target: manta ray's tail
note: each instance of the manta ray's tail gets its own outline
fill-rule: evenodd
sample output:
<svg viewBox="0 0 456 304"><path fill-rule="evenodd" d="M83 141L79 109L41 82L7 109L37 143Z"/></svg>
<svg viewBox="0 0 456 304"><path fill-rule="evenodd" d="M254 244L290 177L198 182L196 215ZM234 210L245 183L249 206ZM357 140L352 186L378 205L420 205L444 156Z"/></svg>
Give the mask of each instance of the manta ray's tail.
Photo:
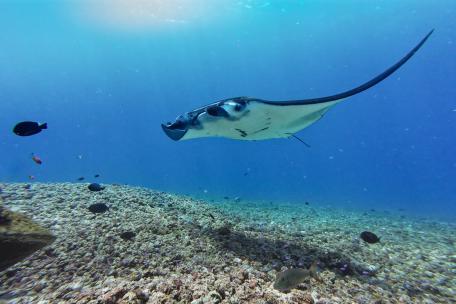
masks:
<svg viewBox="0 0 456 304"><path fill-rule="evenodd" d="M334 95L329 96L310 99L300 100L278 101L264 101L265 103L287 105L292 105L315 104L327 102L334 101L349 97L359 93L368 89L377 84L392 74L397 70L404 64L419 50L429 37L433 33L434 29L432 29L415 47L400 60L395 64L389 68L379 75L367 82L353 89Z"/></svg>

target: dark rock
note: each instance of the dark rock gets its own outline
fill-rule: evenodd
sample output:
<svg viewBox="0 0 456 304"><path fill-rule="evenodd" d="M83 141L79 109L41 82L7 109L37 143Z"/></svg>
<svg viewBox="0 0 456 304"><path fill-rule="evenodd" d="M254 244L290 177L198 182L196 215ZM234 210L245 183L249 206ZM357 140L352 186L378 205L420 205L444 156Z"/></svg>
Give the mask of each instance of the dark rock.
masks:
<svg viewBox="0 0 456 304"><path fill-rule="evenodd" d="M364 241L371 244L376 243L380 241L380 237L379 239L374 233L367 231L365 231L360 234L360 238Z"/></svg>
<svg viewBox="0 0 456 304"><path fill-rule="evenodd" d="M217 229L217 233L220 235L229 235L231 232L231 230L229 226L228 225L224 225L226 226L223 226Z"/></svg>
<svg viewBox="0 0 456 304"><path fill-rule="evenodd" d="M121 265L125 267L132 267L136 265L136 260L135 262L134 258L128 257L129 258L125 258L121 261Z"/></svg>
<svg viewBox="0 0 456 304"><path fill-rule="evenodd" d="M11 223L11 219L9 218L4 210L4 209L1 205L0 208L0 225L7 225Z"/></svg>
<svg viewBox="0 0 456 304"><path fill-rule="evenodd" d="M136 235L137 234L131 231L127 231L122 233L121 232L120 237L124 240L128 240L128 241L133 239Z"/></svg>
<svg viewBox="0 0 456 304"><path fill-rule="evenodd" d="M88 207L88 210L93 213L103 213L109 210L109 208L106 204L102 203L95 203Z"/></svg>
<svg viewBox="0 0 456 304"><path fill-rule="evenodd" d="M38 250L53 242L55 237L49 233L49 231L38 225L26 216L2 208L2 217L6 218L10 221L8 225L0 225L0 271L5 269L20 261Z"/></svg>
<svg viewBox="0 0 456 304"><path fill-rule="evenodd" d="M12 269L5 272L5 274L7 278L11 278L14 277L19 270L18 268L14 268L16 269Z"/></svg>
<svg viewBox="0 0 456 304"><path fill-rule="evenodd" d="M356 273L356 272L352 264L348 261L340 261L333 265L335 268L335 269L339 274L344 276L351 275L355 275Z"/></svg>
<svg viewBox="0 0 456 304"><path fill-rule="evenodd" d="M102 187L100 184L96 183L92 183L88 185L88 188L91 192L92 191L96 192L101 191L105 189L105 187Z"/></svg>
<svg viewBox="0 0 456 304"><path fill-rule="evenodd" d="M55 248L50 247L48 248L43 252L49 257L56 257L57 255L54 249Z"/></svg>

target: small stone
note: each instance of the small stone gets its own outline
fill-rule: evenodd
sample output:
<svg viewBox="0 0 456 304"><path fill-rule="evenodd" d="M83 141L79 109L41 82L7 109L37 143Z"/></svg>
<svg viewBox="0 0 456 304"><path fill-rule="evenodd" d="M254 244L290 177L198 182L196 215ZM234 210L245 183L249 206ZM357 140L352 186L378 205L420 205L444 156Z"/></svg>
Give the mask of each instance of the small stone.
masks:
<svg viewBox="0 0 456 304"><path fill-rule="evenodd" d="M80 291L82 288L82 284L79 282L75 282L77 283L72 284L70 287L71 290L76 291Z"/></svg>
<svg viewBox="0 0 456 304"><path fill-rule="evenodd" d="M216 291L214 290L210 292L209 293L204 299L203 301L204 303L206 299L210 301L210 303L220 303L222 299L221 295Z"/></svg>
<svg viewBox="0 0 456 304"><path fill-rule="evenodd" d="M46 286L46 284L44 283L40 283L42 282L35 284L33 288L34 291L38 293L42 291Z"/></svg>
<svg viewBox="0 0 456 304"><path fill-rule="evenodd" d="M90 205L88 208L89 211L93 213L103 213L109 210L109 208L106 204L102 203L97 203Z"/></svg>
<svg viewBox="0 0 456 304"><path fill-rule="evenodd" d="M126 258L121 261L121 265L125 267L131 267L136 265L136 263L134 259L132 258Z"/></svg>

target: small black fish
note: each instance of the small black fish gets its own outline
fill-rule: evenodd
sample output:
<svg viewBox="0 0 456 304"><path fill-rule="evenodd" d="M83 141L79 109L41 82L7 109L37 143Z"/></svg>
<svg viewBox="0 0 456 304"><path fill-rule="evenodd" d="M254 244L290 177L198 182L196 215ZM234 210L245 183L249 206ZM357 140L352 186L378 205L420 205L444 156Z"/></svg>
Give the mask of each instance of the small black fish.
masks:
<svg viewBox="0 0 456 304"><path fill-rule="evenodd" d="M97 178L101 176L99 174L95 174L94 177Z"/></svg>
<svg viewBox="0 0 456 304"><path fill-rule="evenodd" d="M82 181L86 178L83 177L80 177L76 180L81 181Z"/></svg>
<svg viewBox="0 0 456 304"><path fill-rule="evenodd" d="M360 234L360 238L364 241L368 243L372 244L376 243L380 241L380 237L379 239L374 233L367 231L365 231Z"/></svg>
<svg viewBox="0 0 456 304"><path fill-rule="evenodd" d="M109 210L109 208L106 204L102 203L97 203L90 205L88 208L89 211L93 213L103 213Z"/></svg>
<svg viewBox="0 0 456 304"><path fill-rule="evenodd" d="M102 187L100 184L96 183L90 183L92 184L88 185L88 189L91 191L93 191L97 192L105 189L105 187Z"/></svg>
<svg viewBox="0 0 456 304"><path fill-rule="evenodd" d="M21 136L29 136L34 135L41 132L43 129L47 129L47 123L40 124L36 122L28 121L17 123L13 129L13 131L16 135Z"/></svg>
<svg viewBox="0 0 456 304"><path fill-rule="evenodd" d="M305 205L309 205L310 204L307 200L305 203Z"/></svg>

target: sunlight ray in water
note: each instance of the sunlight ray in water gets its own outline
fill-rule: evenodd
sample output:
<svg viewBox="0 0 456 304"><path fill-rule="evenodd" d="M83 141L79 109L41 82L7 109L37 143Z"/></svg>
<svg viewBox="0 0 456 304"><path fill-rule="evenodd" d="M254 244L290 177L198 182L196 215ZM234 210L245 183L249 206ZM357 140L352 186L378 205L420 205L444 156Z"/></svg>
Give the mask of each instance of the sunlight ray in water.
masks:
<svg viewBox="0 0 456 304"><path fill-rule="evenodd" d="M148 31L170 26L175 25L185 25L197 23L205 20L212 19L227 1L223 0L217 1L217 4L202 0L194 0L190 1L180 0L113 0L109 1L105 0L95 1L87 0L73 3L83 20L88 21L99 26L114 30L125 31Z"/></svg>

